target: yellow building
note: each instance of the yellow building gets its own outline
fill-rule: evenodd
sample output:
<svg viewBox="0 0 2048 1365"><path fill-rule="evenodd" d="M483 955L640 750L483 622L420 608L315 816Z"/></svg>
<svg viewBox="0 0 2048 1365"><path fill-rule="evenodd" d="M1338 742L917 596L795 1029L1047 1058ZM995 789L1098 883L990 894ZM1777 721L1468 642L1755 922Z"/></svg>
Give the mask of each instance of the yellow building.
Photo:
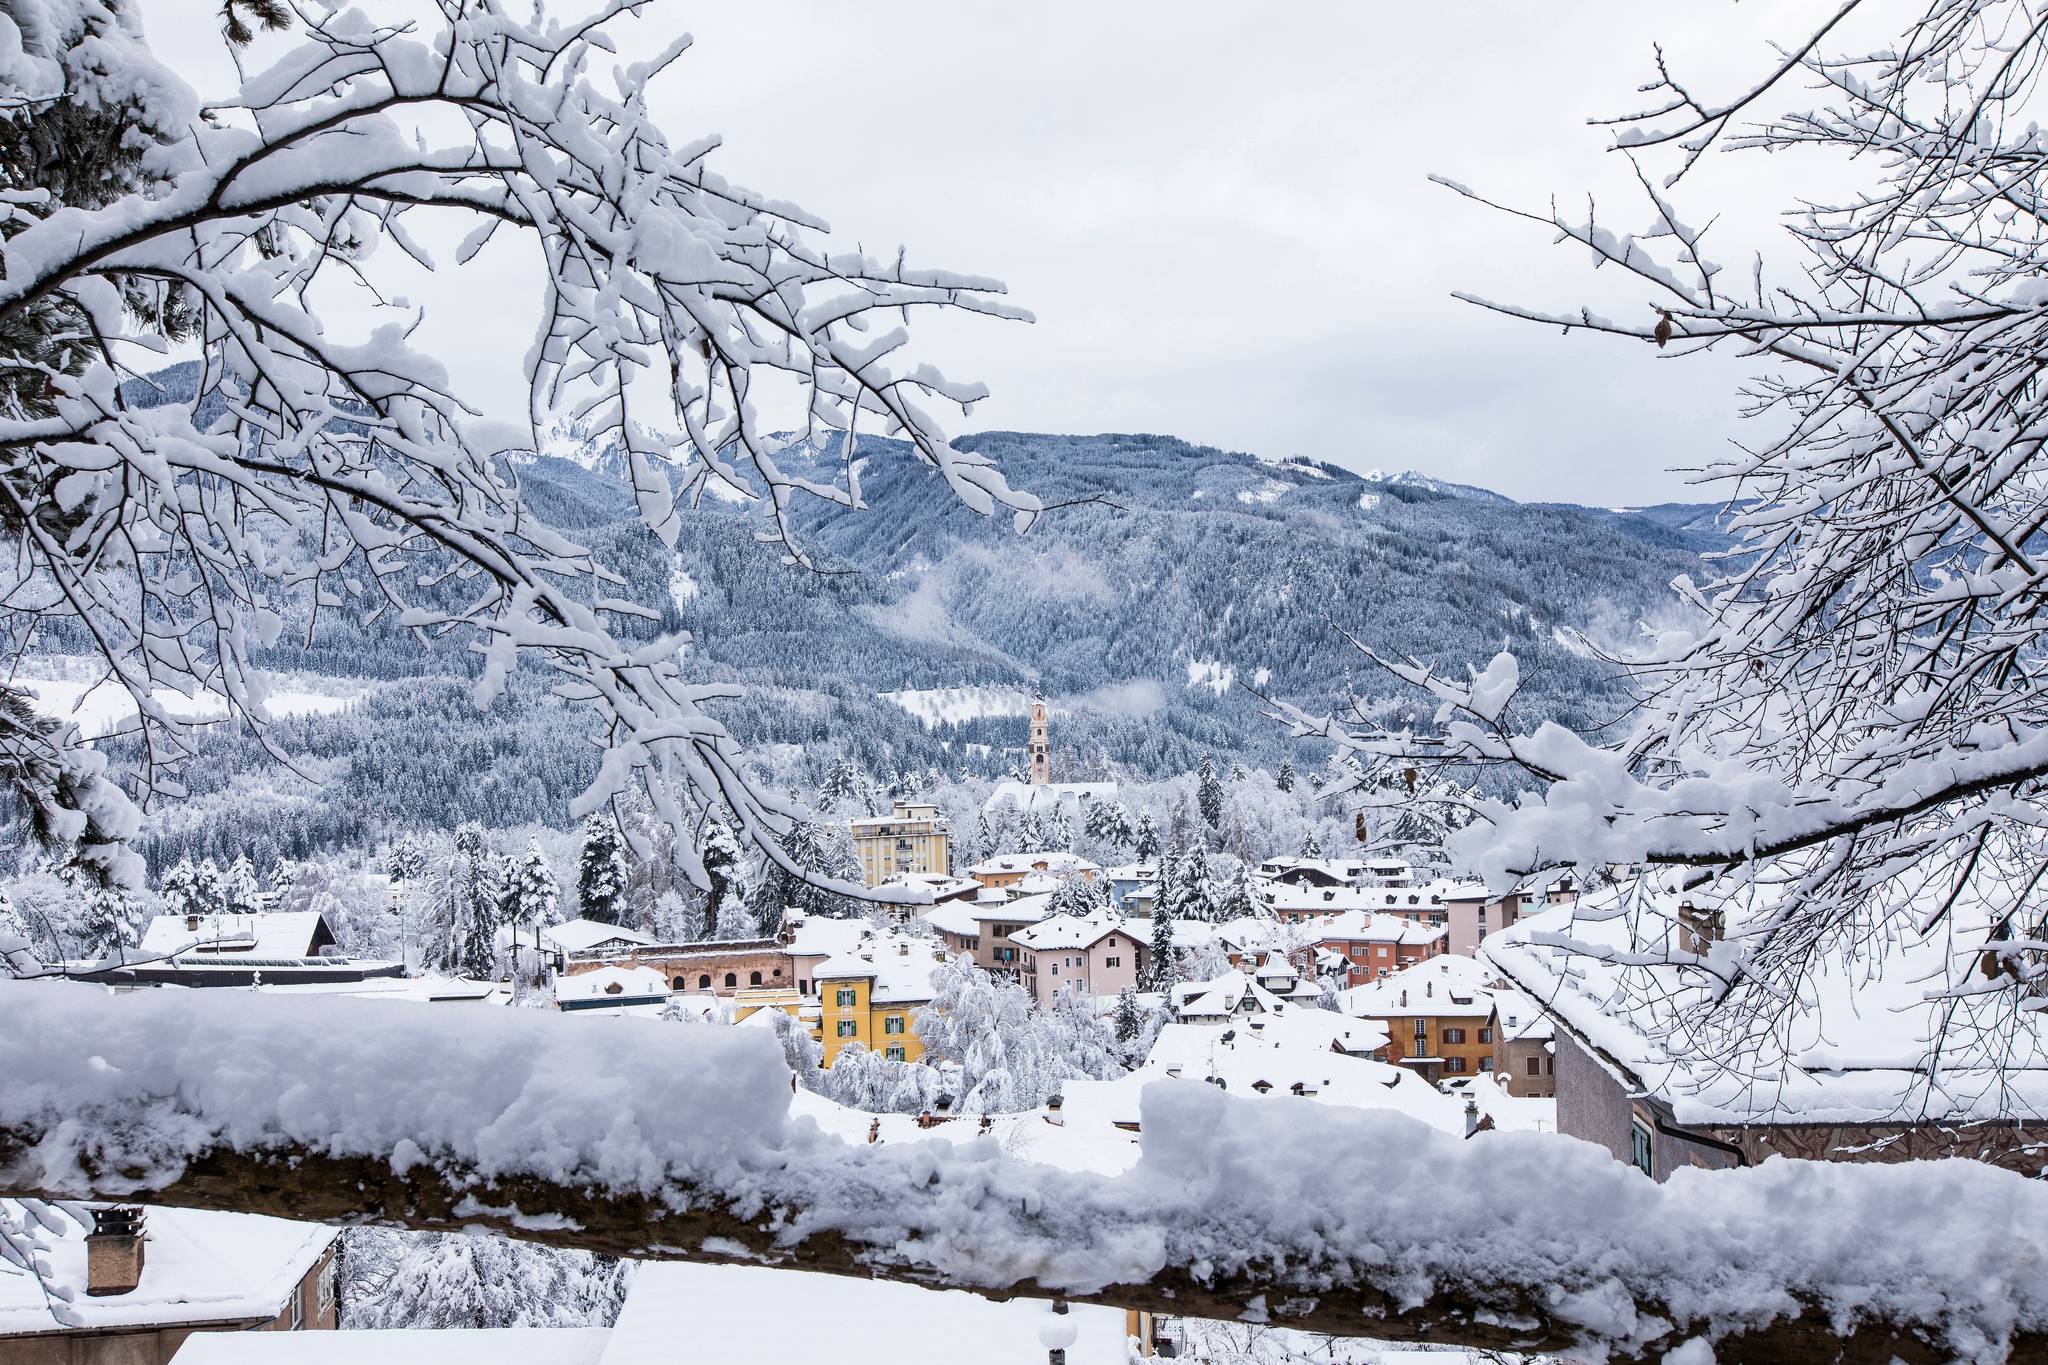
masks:
<svg viewBox="0 0 2048 1365"><path fill-rule="evenodd" d="M871 936L855 951L835 956L815 970L814 979L821 999L820 1022L824 1066L830 1066L841 1049L856 1042L890 1060L912 1062L922 1057L923 1045L914 1028L916 1011L931 999L930 974L943 960L930 939L890 932Z"/></svg>
<svg viewBox="0 0 2048 1365"><path fill-rule="evenodd" d="M849 830L865 884L871 887L907 874L947 874L950 870L950 839L948 827L936 806L897 800L889 816L861 817L849 820Z"/></svg>

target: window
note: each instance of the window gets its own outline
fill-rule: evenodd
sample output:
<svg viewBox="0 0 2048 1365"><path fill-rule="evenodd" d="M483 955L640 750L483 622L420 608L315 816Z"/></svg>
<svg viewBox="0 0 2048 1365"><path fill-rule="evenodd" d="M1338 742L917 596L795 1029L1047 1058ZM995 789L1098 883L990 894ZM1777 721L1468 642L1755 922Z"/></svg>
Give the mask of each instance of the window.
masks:
<svg viewBox="0 0 2048 1365"><path fill-rule="evenodd" d="M1451 1057L1446 1059L1445 1066L1447 1073L1463 1073L1466 1069L1466 1059L1459 1057Z"/></svg>
<svg viewBox="0 0 2048 1365"><path fill-rule="evenodd" d="M1427 1040L1427 1021L1422 1018L1417 1018L1414 1022L1414 1036L1418 1041Z"/></svg>
<svg viewBox="0 0 2048 1365"><path fill-rule="evenodd" d="M1541 1074L1541 1068L1540 1059L1533 1056L1527 1059L1527 1073L1532 1076L1536 1076Z"/></svg>
<svg viewBox="0 0 2048 1365"><path fill-rule="evenodd" d="M301 1283L293 1287L288 1304L289 1314L289 1330L297 1331L304 1327L304 1288Z"/></svg>
<svg viewBox="0 0 2048 1365"><path fill-rule="evenodd" d="M1554 1075L1554 1058L1545 1058L1545 1074Z"/></svg>
<svg viewBox="0 0 2048 1365"><path fill-rule="evenodd" d="M839 1008L850 1008L855 1006L857 998L857 992L855 988L840 988L836 993L836 1003Z"/></svg>
<svg viewBox="0 0 2048 1365"><path fill-rule="evenodd" d="M1055 976L1059 975L1060 969L1059 965L1056 963L1050 967L1050 974Z"/></svg>
<svg viewBox="0 0 2048 1365"><path fill-rule="evenodd" d="M884 1034L894 1034L899 1035L905 1033L905 1021L902 1016L892 1015L886 1018L884 1022Z"/></svg>
<svg viewBox="0 0 2048 1365"><path fill-rule="evenodd" d="M1647 1176L1654 1178L1654 1158L1653 1135L1650 1126L1640 1117L1634 1117L1631 1124L1630 1137L1630 1159L1632 1164Z"/></svg>
<svg viewBox="0 0 2048 1365"><path fill-rule="evenodd" d="M698 981L698 986L700 990L709 990L711 987L711 979L709 974L700 974Z"/></svg>
<svg viewBox="0 0 2048 1365"><path fill-rule="evenodd" d="M1493 1042L1493 1032L1490 1026L1479 1028L1478 1035L1478 1042L1482 1044L1489 1044Z"/></svg>
<svg viewBox="0 0 2048 1365"><path fill-rule="evenodd" d="M900 1062L905 1060L905 1049L897 1044L885 1048L885 1060Z"/></svg>
<svg viewBox="0 0 2048 1365"><path fill-rule="evenodd" d="M336 1272L336 1260L331 1254L323 1263L318 1282L318 1315L324 1318L335 1311Z"/></svg>
<svg viewBox="0 0 2048 1365"><path fill-rule="evenodd" d="M857 1020L837 1020L836 1029L836 1036L844 1038L857 1036Z"/></svg>
<svg viewBox="0 0 2048 1365"><path fill-rule="evenodd" d="M1106 967L1113 968L1120 966L1120 956L1110 956L1105 958L1105 963Z"/></svg>
<svg viewBox="0 0 2048 1365"><path fill-rule="evenodd" d="M728 989L736 988L737 984L737 978L735 973L729 972L724 975L724 986Z"/></svg>
<svg viewBox="0 0 2048 1365"><path fill-rule="evenodd" d="M760 971L754 971L750 973L750 979L749 983L751 987L760 987L763 983L763 979Z"/></svg>

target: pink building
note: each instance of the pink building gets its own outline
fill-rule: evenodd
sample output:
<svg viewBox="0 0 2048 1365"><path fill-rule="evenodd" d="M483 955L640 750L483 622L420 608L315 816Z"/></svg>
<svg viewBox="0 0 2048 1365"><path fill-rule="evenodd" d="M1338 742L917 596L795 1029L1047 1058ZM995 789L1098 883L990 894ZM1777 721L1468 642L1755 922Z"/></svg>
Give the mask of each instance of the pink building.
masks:
<svg viewBox="0 0 2048 1365"><path fill-rule="evenodd" d="M1011 941L1021 950L1020 978L1036 1002L1045 1003L1060 989L1071 987L1086 995L1109 996L1138 983L1145 943L1118 914L1105 908L1082 915L1053 915L1011 934Z"/></svg>

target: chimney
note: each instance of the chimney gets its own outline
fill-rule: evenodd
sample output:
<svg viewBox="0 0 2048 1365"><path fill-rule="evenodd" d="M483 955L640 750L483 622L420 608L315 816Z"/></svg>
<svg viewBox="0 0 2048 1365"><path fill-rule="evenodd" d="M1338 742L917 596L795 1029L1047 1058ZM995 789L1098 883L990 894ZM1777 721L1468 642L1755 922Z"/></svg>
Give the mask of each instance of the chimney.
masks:
<svg viewBox="0 0 2048 1365"><path fill-rule="evenodd" d="M1696 956L1707 956L1712 943L1721 941L1725 936L1725 919L1721 909L1703 910L1688 900L1678 905L1677 916L1680 944L1685 951Z"/></svg>
<svg viewBox="0 0 2048 1365"><path fill-rule="evenodd" d="M143 1270L145 1253L145 1210L139 1206L115 1205L94 1210L94 1229L87 1237L87 1292L91 1297L130 1293L137 1288Z"/></svg>
<svg viewBox="0 0 2048 1365"><path fill-rule="evenodd" d="M1480 1114L1476 1099L1468 1097L1467 1103L1465 1107L1465 1136L1469 1138L1478 1131L1480 1120Z"/></svg>

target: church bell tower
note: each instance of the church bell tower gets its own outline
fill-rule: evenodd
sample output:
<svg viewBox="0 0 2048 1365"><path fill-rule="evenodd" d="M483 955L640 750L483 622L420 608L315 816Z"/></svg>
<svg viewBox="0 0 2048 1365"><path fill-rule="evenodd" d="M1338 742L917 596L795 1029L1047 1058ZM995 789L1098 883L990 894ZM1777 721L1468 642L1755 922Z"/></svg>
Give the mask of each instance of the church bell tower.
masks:
<svg viewBox="0 0 2048 1365"><path fill-rule="evenodd" d="M1030 714L1030 783L1035 786L1048 784L1050 780L1050 768L1048 722L1048 710L1044 700L1041 696L1033 701Z"/></svg>

